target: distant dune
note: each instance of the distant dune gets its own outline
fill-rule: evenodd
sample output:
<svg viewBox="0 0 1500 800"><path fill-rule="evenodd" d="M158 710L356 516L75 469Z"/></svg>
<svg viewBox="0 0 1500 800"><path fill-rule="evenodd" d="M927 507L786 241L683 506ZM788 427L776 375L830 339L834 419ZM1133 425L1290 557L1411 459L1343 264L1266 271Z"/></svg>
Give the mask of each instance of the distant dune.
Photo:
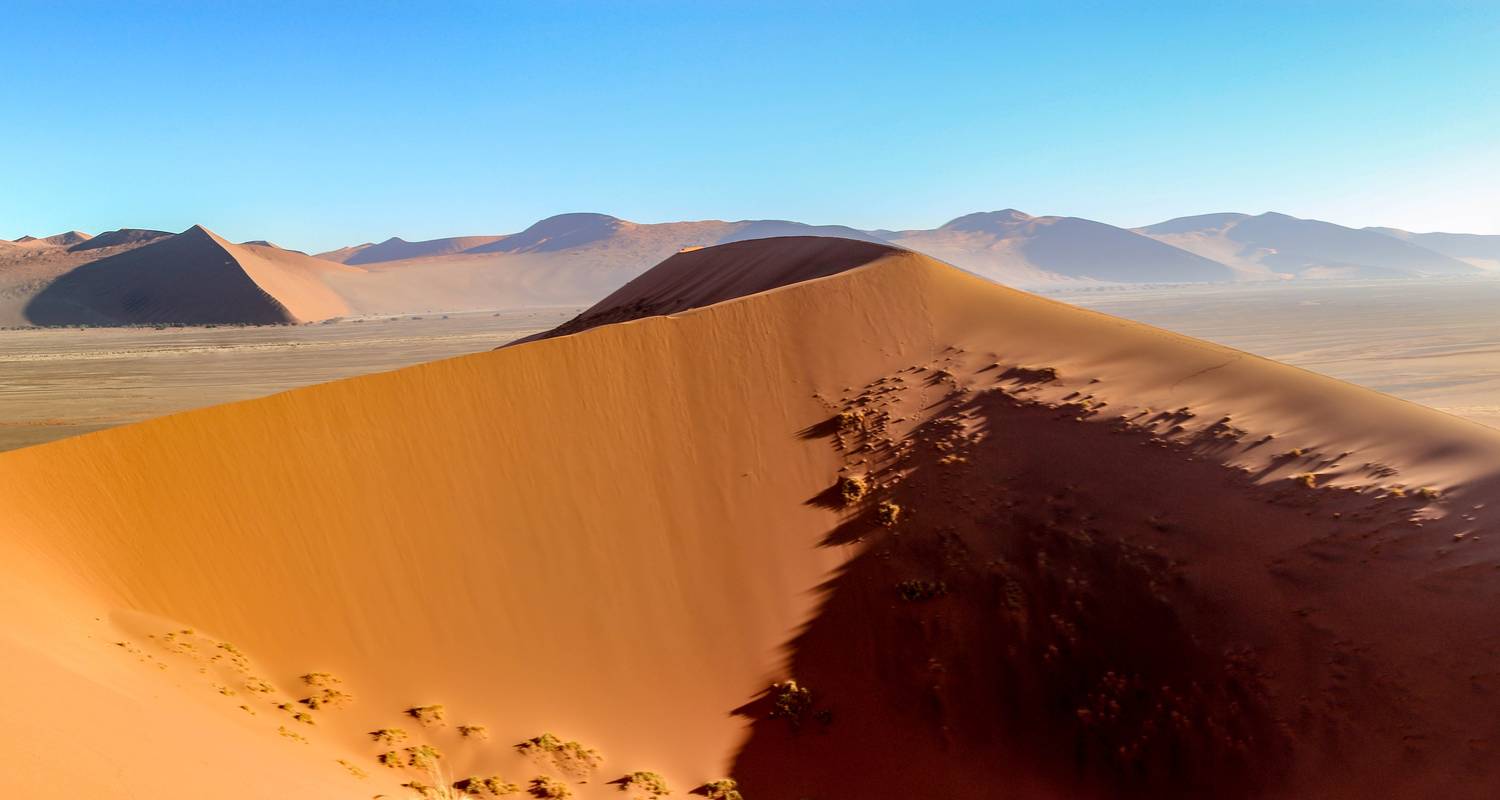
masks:
<svg viewBox="0 0 1500 800"><path fill-rule="evenodd" d="M85 242L74 244L71 249L75 251L82 251L136 244L141 244L156 239L171 236L170 232L144 229L120 229L100 234Z"/></svg>
<svg viewBox="0 0 1500 800"><path fill-rule="evenodd" d="M1138 229L1140 233L1174 246L1221 262L1252 276L1274 277L1278 275L1321 279L1466 274L1477 272L1474 266L1404 240L1367 229L1358 230L1315 220L1306 220L1272 212L1255 216L1234 212L1180 218Z"/></svg>
<svg viewBox="0 0 1500 800"><path fill-rule="evenodd" d="M992 279L1009 284L1038 284L1065 278L1115 282L1205 282L1233 280L1235 273L1221 263L1172 247L1124 229L1075 217L1034 217L1013 209L973 214L957 218L937 229L894 232L886 238L892 243L927 254Z"/></svg>
<svg viewBox="0 0 1500 800"><path fill-rule="evenodd" d="M501 238L497 236L468 236L409 242L398 237L393 237L377 244L368 244L345 248L327 253L318 254L317 257L353 265L436 256L465 252Z"/></svg>
<svg viewBox="0 0 1500 800"><path fill-rule="evenodd" d="M196 324L271 324L309 321L348 313L348 308L321 280L322 273L343 269L331 263L265 246L230 244L200 226L174 236L128 238L146 244L78 266L56 278L30 300L24 311L29 322L40 325L110 325L175 323Z"/></svg>
<svg viewBox="0 0 1500 800"><path fill-rule="evenodd" d="M1035 216L1009 209L964 215L932 230L862 230L840 225L811 225L788 220L705 220L643 224L599 213L567 213L543 219L517 233L408 241L398 237L319 253L317 261L356 268L321 270L304 261L293 271L306 277L291 302L306 309L287 318L305 319L332 309L341 314L376 315L488 310L524 307L575 307L591 305L673 254L686 249L775 237L818 236L894 245L931 256L1007 285L1036 288L1104 283L1169 284L1283 279L1406 278L1477 273L1482 269L1500 269L1500 237L1410 233L1388 229L1360 230L1278 214L1214 214L1180 218L1133 231L1077 217ZM73 269L172 237L169 232L123 228L90 238L79 232L0 243L0 325L30 324L21 310L36 295ZM46 298L48 303L98 277L97 268L76 275ZM188 313L186 306L172 305L177 321L223 317L223 309ZM134 318L118 311L73 317L74 321ZM142 260L140 270L114 273L141 279L153 273ZM301 256L262 239L245 243ZM278 317L258 306L255 320ZM132 289L119 282L108 284L118 294Z"/></svg>
<svg viewBox="0 0 1500 800"><path fill-rule="evenodd" d="M748 798L1494 797L1500 781L1489 743L1500 741L1491 644L1499 559L1500 433L1358 388L1218 346L1012 291L916 254L863 243L786 238L708 248L673 258L595 310L648 315L514 347L208 409L0 455L0 647L15 691L0 711L14 754L0 784L13 797L45 796L61 774L80 796L272 798L398 795L421 771L380 766L377 755L431 743L453 776L496 774L517 785L549 772L582 800L623 796L614 782L632 770L658 771L677 795L728 774ZM510 746L549 731L578 748L529 756Z"/></svg>
<svg viewBox="0 0 1500 800"><path fill-rule="evenodd" d="M1432 233L1415 233L1392 228L1367 228L1367 230L1398 238L1489 271L1500 271L1500 235L1486 235L1436 232Z"/></svg>

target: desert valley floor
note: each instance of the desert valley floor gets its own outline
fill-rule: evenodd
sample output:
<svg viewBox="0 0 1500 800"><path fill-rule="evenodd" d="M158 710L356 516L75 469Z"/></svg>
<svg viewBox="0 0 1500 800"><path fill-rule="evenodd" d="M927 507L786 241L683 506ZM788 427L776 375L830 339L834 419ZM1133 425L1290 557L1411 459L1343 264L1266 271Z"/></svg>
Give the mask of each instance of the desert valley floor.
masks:
<svg viewBox="0 0 1500 800"><path fill-rule="evenodd" d="M0 366L6 377L0 385L0 450L7 450L203 406L255 397L291 388L490 349L510 340L551 328L578 312L578 308L544 308L503 311L389 316L289 326L143 327L113 328L32 328L0 331Z"/></svg>
<svg viewBox="0 0 1500 800"><path fill-rule="evenodd" d="M163 328L37 328L0 331L0 360L8 378L0 388L0 451L212 404L252 398L291 388L483 350L556 326L581 309L551 307L344 319L324 324ZM1384 392L1488 425L1500 427L1500 315L1500 278L1488 277L1444 279L1233 284L1136 288L1108 287L1049 291L1055 299L1223 344Z"/></svg>

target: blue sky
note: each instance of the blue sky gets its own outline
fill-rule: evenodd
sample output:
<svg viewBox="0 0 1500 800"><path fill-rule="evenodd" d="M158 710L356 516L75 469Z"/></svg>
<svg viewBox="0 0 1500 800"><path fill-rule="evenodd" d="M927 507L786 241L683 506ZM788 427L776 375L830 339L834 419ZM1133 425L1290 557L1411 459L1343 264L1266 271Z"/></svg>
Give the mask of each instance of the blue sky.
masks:
<svg viewBox="0 0 1500 800"><path fill-rule="evenodd" d="M0 55L0 237L129 226L179 230L200 222L233 239L265 238L314 251L368 240L511 232L554 212L601 211L639 221L776 217L868 227L931 227L966 212L1011 207L1135 226L1195 212L1276 210L1349 224L1500 233L1500 3L848 3L612 2L472 3L9 3Z"/></svg>

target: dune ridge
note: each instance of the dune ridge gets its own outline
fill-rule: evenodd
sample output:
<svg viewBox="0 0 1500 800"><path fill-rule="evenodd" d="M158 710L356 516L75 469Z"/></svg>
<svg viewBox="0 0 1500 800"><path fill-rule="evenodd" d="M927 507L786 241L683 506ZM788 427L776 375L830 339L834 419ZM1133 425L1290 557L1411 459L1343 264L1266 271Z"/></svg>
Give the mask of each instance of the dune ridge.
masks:
<svg viewBox="0 0 1500 800"><path fill-rule="evenodd" d="M577 797L619 796L608 780L631 769L658 769L679 792L730 772L750 797L1034 797L1487 797L1498 782L1487 748L1500 734L1486 688L1497 538L1487 535L1500 473L1500 433L1264 359L1006 289L914 253L777 238L678 255L615 301L656 315L518 346L184 414L0 455L5 639L31 681L50 690L17 698L12 718L39 717L22 768L0 777L0 787L24 794L65 769L79 791L152 786L160 747L193 749L213 731L234 738L236 753L187 767L191 776L215 773L226 797L306 796L305 791L393 792L367 731L402 721L402 708L437 703L509 743L550 729L598 748L606 765ZM263 700L249 718L161 648L159 637L181 625L235 646L279 692L296 692L299 673L336 673L356 698L348 709L318 712L302 746L274 732L287 719ZM440 734L452 770L496 769L519 783L538 766ZM331 762L338 756L373 773L359 782ZM166 671L132 663L132 648L168 663ZM160 695L147 725L139 724L140 697ZM765 687L794 678L805 695Z"/></svg>

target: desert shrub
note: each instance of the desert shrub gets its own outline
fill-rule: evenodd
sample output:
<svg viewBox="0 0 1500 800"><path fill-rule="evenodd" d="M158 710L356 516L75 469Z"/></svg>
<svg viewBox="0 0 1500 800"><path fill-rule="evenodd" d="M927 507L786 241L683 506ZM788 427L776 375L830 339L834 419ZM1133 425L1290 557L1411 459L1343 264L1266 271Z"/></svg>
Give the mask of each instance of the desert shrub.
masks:
<svg viewBox="0 0 1500 800"><path fill-rule="evenodd" d="M433 746L425 744L404 748L407 765L416 768L431 771L437 767L438 760L442 758L441 753Z"/></svg>
<svg viewBox="0 0 1500 800"><path fill-rule="evenodd" d="M531 780L528 791L533 797L551 800L570 797L572 793L570 788L562 782L547 776L540 776Z"/></svg>
<svg viewBox="0 0 1500 800"><path fill-rule="evenodd" d="M598 753L576 741L565 741L550 733L544 733L516 745L516 750L524 755L531 756L549 756L560 770L570 774L584 774L598 767L601 757Z"/></svg>
<svg viewBox="0 0 1500 800"><path fill-rule="evenodd" d="M300 699L298 702L313 710L324 708L341 708L353 700L352 696L345 692L327 687L317 694Z"/></svg>
<svg viewBox="0 0 1500 800"><path fill-rule="evenodd" d="M738 790L736 781L729 778L721 778L707 783L695 790L694 793L701 795L712 800L743 800L742 795Z"/></svg>
<svg viewBox="0 0 1500 800"><path fill-rule="evenodd" d="M441 705L426 705L413 707L406 709L405 713L425 726L440 725L444 723L445 715L445 707Z"/></svg>
<svg viewBox="0 0 1500 800"><path fill-rule="evenodd" d="M520 792L520 787L515 784L506 782L497 776L480 777L476 776L456 781L452 785L455 790L466 795L485 796L504 796Z"/></svg>
<svg viewBox="0 0 1500 800"><path fill-rule="evenodd" d="M884 526L889 527L894 526L898 521L902 512L902 507L891 501L883 501L877 506L876 513L877 520Z"/></svg>
<svg viewBox="0 0 1500 800"><path fill-rule="evenodd" d="M899 582L896 587L900 596L908 602L921 602L931 600L946 594L948 589L943 581L930 581L913 579Z"/></svg>
<svg viewBox="0 0 1500 800"><path fill-rule="evenodd" d="M619 781L621 791L633 792L640 796L654 799L669 795L670 791L663 777L658 773L646 771L637 771L628 774Z"/></svg>
<svg viewBox="0 0 1500 800"><path fill-rule="evenodd" d="M866 480L861 476L844 476L839 479L838 490L844 504L851 505L863 498L867 490Z"/></svg>
<svg viewBox="0 0 1500 800"><path fill-rule="evenodd" d="M377 755L377 762L389 768L399 768L405 766L406 760L399 751L388 751Z"/></svg>
<svg viewBox="0 0 1500 800"><path fill-rule="evenodd" d="M1317 488L1318 475L1315 473L1303 473L1293 477L1296 482L1310 489Z"/></svg>
<svg viewBox="0 0 1500 800"><path fill-rule="evenodd" d="M481 725L459 725L457 729L461 736L465 738L478 740L482 741L488 739L488 731L486 727Z"/></svg>
<svg viewBox="0 0 1500 800"><path fill-rule="evenodd" d="M1429 501L1438 499L1440 495L1439 491L1430 487L1423 487L1414 491L1413 494L1425 500L1429 500Z"/></svg>
<svg viewBox="0 0 1500 800"><path fill-rule="evenodd" d="M383 728L369 733L373 740L379 743L386 744L395 744L408 740L408 733L402 729Z"/></svg>
<svg viewBox="0 0 1500 800"><path fill-rule="evenodd" d="M771 696L774 705L769 717L786 719L794 729L800 726L803 719L812 707L812 694L810 689L800 685L794 679L771 685Z"/></svg>
<svg viewBox="0 0 1500 800"><path fill-rule="evenodd" d="M328 672L314 672L300 676L300 679L307 685L311 687L320 688L335 686L343 682Z"/></svg>

